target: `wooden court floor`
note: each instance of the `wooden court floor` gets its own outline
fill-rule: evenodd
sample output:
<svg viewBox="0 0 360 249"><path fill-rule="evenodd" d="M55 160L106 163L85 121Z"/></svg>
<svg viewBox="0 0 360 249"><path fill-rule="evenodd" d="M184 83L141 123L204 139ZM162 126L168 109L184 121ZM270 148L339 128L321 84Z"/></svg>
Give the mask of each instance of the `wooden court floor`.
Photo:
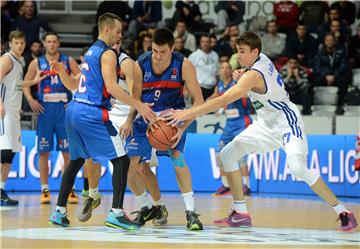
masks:
<svg viewBox="0 0 360 249"><path fill-rule="evenodd" d="M214 219L222 218L227 215L231 201L230 196L220 197L213 197L209 194L196 194L197 211L201 214L200 218L205 226L204 231L192 232L185 229L185 221L184 204L179 194L165 194L163 197L169 212L169 222L167 226L154 228L151 223L138 231L132 232L105 227L103 222L111 205L111 194L102 195L102 203L94 212L90 221L83 223L77 221L76 215L80 212L83 199L80 199L80 205L69 205L68 210L71 226L67 228L56 227L46 222L56 202L57 193L52 193L52 205L39 205L40 194L29 193L31 194L11 195L20 201L19 207L14 208L0 207L1 219L1 229L0 234L1 248L180 248L321 248L360 248L360 234L358 229L353 233L341 233L336 231L339 223L335 223L337 217L334 211L318 199L296 199L292 196L290 199L261 196L253 196L248 198L248 207L251 213L254 228L217 228L211 225ZM353 211L359 222L360 220L360 209L359 200L351 201L344 204ZM125 201L125 210L132 211L136 209L136 204L132 195L127 193Z"/></svg>

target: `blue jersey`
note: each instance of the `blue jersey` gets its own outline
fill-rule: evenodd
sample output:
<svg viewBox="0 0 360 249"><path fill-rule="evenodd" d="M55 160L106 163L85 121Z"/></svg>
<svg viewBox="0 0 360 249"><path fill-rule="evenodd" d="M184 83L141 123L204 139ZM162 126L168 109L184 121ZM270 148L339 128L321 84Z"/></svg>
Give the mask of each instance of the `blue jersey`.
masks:
<svg viewBox="0 0 360 249"><path fill-rule="evenodd" d="M143 74L142 95L141 100L145 103L154 103L152 109L156 112L162 111L170 108L177 109L181 109L185 108L185 103L184 99L183 92L184 83L182 79L182 67L184 56L181 54L174 52L172 54L171 62L169 66L161 75L157 75L153 72L152 65L152 52L147 52L142 55L137 59Z"/></svg>
<svg viewBox="0 0 360 249"><path fill-rule="evenodd" d="M81 68L81 73L79 87L74 96L74 100L78 102L100 107L107 110L111 110L111 95L107 92L101 70L101 57L104 52L111 49L104 41L98 39L89 49L86 53Z"/></svg>
<svg viewBox="0 0 360 249"><path fill-rule="evenodd" d="M44 73L50 75L41 81L38 87L37 98L40 102L62 102L66 103L70 101L73 94L63 85L61 80L59 76L55 73L50 70L50 66L44 54L38 58L38 66L40 70ZM64 63L67 71L69 75L71 70L70 71L69 57L61 53L58 61Z"/></svg>
<svg viewBox="0 0 360 249"><path fill-rule="evenodd" d="M224 130L224 132L231 132L240 129L244 129L249 125L252 123L252 119L251 119L249 111L250 111L250 100L247 98L241 98L229 104L225 107L225 112L227 119L226 124ZM219 81L217 84L218 94L220 95L224 94L227 90L234 86L237 82L233 79L226 87L223 81Z"/></svg>

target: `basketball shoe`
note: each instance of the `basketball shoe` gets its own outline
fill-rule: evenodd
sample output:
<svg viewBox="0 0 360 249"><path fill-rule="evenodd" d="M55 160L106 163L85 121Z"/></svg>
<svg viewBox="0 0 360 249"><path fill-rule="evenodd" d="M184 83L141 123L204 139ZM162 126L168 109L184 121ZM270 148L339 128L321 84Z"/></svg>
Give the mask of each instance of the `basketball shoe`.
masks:
<svg viewBox="0 0 360 249"><path fill-rule="evenodd" d="M353 213L349 212L342 212L341 214L340 212L338 219L336 219L341 221L341 224L339 228L339 231L350 232L354 230L357 226L357 222Z"/></svg>
<svg viewBox="0 0 360 249"><path fill-rule="evenodd" d="M18 205L18 201L16 200L11 199L6 193L4 190L4 189L1 188L1 206L3 205L14 206Z"/></svg>
<svg viewBox="0 0 360 249"><path fill-rule="evenodd" d="M168 220L167 221L168 213L168 212L165 206L166 205L163 205L159 206L154 206L159 209L159 216L152 221L153 225L158 226L167 224Z"/></svg>
<svg viewBox="0 0 360 249"><path fill-rule="evenodd" d="M70 222L68 218L67 217L67 213L63 214L61 214L59 210L54 210L50 217L48 221L49 224L59 225L64 227L68 227L70 224Z"/></svg>
<svg viewBox="0 0 360 249"><path fill-rule="evenodd" d="M238 213L233 210L226 218L214 221L214 225L220 227L251 227L252 225L250 215L247 213Z"/></svg>
<svg viewBox="0 0 360 249"><path fill-rule="evenodd" d="M105 225L109 227L118 228L122 228L128 230L137 230L139 227L128 218L125 213L121 212L120 214L116 214L111 210L110 210L107 217L105 221Z"/></svg>
<svg viewBox="0 0 360 249"><path fill-rule="evenodd" d="M185 213L186 213L187 225L186 227L190 230L192 231L203 230L203 225L199 219L199 214L195 213L194 211L186 210Z"/></svg>
<svg viewBox="0 0 360 249"><path fill-rule="evenodd" d="M69 203L72 204L78 204L79 200L78 202L78 196L76 194L74 189L73 188L69 195L68 200Z"/></svg>
<svg viewBox="0 0 360 249"><path fill-rule="evenodd" d="M78 220L82 222L85 222L90 219L92 214L92 210L96 208L100 205L101 201L100 195L99 198L95 200L93 198L89 197L85 200L84 205L82 212L78 215Z"/></svg>
<svg viewBox="0 0 360 249"><path fill-rule="evenodd" d="M250 188L245 184L242 185L243 193L245 196L250 196L251 192Z"/></svg>
<svg viewBox="0 0 360 249"><path fill-rule="evenodd" d="M212 195L215 196L220 196L230 194L230 188L223 185Z"/></svg>
<svg viewBox="0 0 360 249"><path fill-rule="evenodd" d="M161 214L161 210L160 206L153 206L150 208L149 209L146 205L145 207L142 207L141 210L133 212L131 213L133 214L137 213L137 215L133 222L134 223L139 226L143 226L146 222L154 219L160 216Z"/></svg>
<svg viewBox="0 0 360 249"><path fill-rule="evenodd" d="M51 198L50 193L48 189L44 189L42 192L40 202L41 200L41 204L50 204Z"/></svg>

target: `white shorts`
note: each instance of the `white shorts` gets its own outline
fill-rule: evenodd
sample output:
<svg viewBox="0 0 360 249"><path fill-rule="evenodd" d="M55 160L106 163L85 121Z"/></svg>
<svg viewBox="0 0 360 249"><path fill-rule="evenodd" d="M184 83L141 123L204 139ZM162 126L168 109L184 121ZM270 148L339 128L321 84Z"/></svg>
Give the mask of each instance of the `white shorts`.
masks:
<svg viewBox="0 0 360 249"><path fill-rule="evenodd" d="M0 119L0 150L12 150L12 152L19 152L22 150L21 135L21 129L20 114L15 112L7 111L6 112L4 119Z"/></svg>

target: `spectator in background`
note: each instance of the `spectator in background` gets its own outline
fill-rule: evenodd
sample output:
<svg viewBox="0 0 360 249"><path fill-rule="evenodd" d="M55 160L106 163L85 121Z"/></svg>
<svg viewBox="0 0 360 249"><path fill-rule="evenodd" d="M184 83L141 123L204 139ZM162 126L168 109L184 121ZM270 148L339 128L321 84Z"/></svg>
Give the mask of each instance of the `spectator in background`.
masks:
<svg viewBox="0 0 360 249"><path fill-rule="evenodd" d="M346 72L347 74L347 56L344 49L340 47L336 47L336 41L334 35L329 32L325 37L323 46L318 52L315 58L314 75L315 73L316 78L314 82L314 86L337 86L339 90L338 94L339 98L338 107L337 113L341 113L342 106L344 97L347 91Z"/></svg>
<svg viewBox="0 0 360 249"><path fill-rule="evenodd" d="M275 20L270 20L272 21L268 21L266 29L268 31L261 37L262 41L262 53L263 53L269 57L272 61L276 61L283 53L285 49L286 43L286 35L277 33L278 28Z"/></svg>
<svg viewBox="0 0 360 249"><path fill-rule="evenodd" d="M318 29L317 28L318 26L323 24L324 23L326 14L329 12L329 6L327 2L325 1L303 1L300 6L300 20L302 20L307 27L308 32L311 33L318 33Z"/></svg>
<svg viewBox="0 0 360 249"><path fill-rule="evenodd" d="M84 46L86 47L83 47L81 52L79 58L78 64L81 65L83 63L85 55L89 48L89 46ZM81 68L80 69L81 71Z"/></svg>
<svg viewBox="0 0 360 249"><path fill-rule="evenodd" d="M293 103L297 104L301 104L303 107L302 114L307 115L311 114L311 100L309 88L309 80L307 71L305 68L298 64L298 60L296 56L288 58L287 64L282 67L279 72L281 75L286 89L289 94L290 99Z"/></svg>
<svg viewBox="0 0 360 249"><path fill-rule="evenodd" d="M4 54L6 52L7 48L7 44L1 37L1 45L0 56Z"/></svg>
<svg viewBox="0 0 360 249"><path fill-rule="evenodd" d="M337 20L340 21L340 33L342 37L347 37L347 31L348 27L346 23L341 21L340 18L340 14L338 9L331 7L333 8L330 8L328 16L328 21L322 24L319 28L318 35L319 33L319 40L320 42L324 42L324 38L327 33L331 32L331 23L333 20Z"/></svg>
<svg viewBox="0 0 360 249"><path fill-rule="evenodd" d="M9 1L1 1L1 37L4 41L8 41L9 34L14 20L18 15L17 11L19 2Z"/></svg>
<svg viewBox="0 0 360 249"><path fill-rule="evenodd" d="M130 22L127 35L133 38L137 37L138 33L142 30L147 29L145 28L151 27L155 28L155 27L159 28L163 27L163 23L161 22L162 18L162 5L161 1L155 1L145 0L147 1L135 0L132 13L132 19Z"/></svg>
<svg viewBox="0 0 360 249"><path fill-rule="evenodd" d="M354 3L349 1L337 1L331 4L331 8L338 9L338 10L340 14L340 20L344 21L345 22L350 26L351 25L355 22L356 14L356 7Z"/></svg>
<svg viewBox="0 0 360 249"><path fill-rule="evenodd" d="M294 31L296 27L298 20L300 11L297 5L292 1L279 1L274 4L273 11L274 15L276 18L276 23L279 28L279 32L287 34L287 38L294 34Z"/></svg>
<svg viewBox="0 0 360 249"><path fill-rule="evenodd" d="M292 57L296 56L299 64L311 67L313 66L313 60L317 51L317 41L308 33L307 32L307 28L305 24L301 22L299 22L296 29L296 35L290 37L288 41L286 50L286 54L288 57Z"/></svg>
<svg viewBox="0 0 360 249"><path fill-rule="evenodd" d="M46 20L43 19L37 16L37 10L34 1L24 1L20 3L20 8L22 8L23 13L15 19L11 30L18 29L24 31L26 36L26 44L28 50L32 43L37 40L42 39L42 33L45 33L45 31L52 31Z"/></svg>
<svg viewBox="0 0 360 249"><path fill-rule="evenodd" d="M217 14L217 21L218 19L217 28L221 31L223 31L228 25L233 24L238 25L243 22L243 16L245 12L245 3L242 1L218 1L214 8L214 9Z"/></svg>
<svg viewBox="0 0 360 249"><path fill-rule="evenodd" d="M121 49L134 60L136 60L134 48L134 44L133 40L129 39L124 39L122 42Z"/></svg>
<svg viewBox="0 0 360 249"><path fill-rule="evenodd" d="M231 57L234 52L234 50L231 45L230 42L230 37L236 36L237 37L239 36L240 32L238 25L232 24L227 27L226 28L223 33L222 36L217 42L215 51L219 54L217 55L225 55L229 57Z"/></svg>
<svg viewBox="0 0 360 249"><path fill-rule="evenodd" d="M217 38L215 34L211 34L210 37L210 46L211 50L218 52L216 50L217 41Z"/></svg>
<svg viewBox="0 0 360 249"><path fill-rule="evenodd" d="M193 51L189 51L191 50L185 48L184 45L184 39L182 37L178 36L179 37L175 37L174 44L174 51L182 54L186 57L188 58L189 56L192 52Z"/></svg>
<svg viewBox="0 0 360 249"><path fill-rule="evenodd" d="M334 36L336 41L336 45L339 46L343 47L345 49L346 47L347 42L348 44L348 39L347 34L343 33L341 29L341 24L340 20L332 20L330 23L330 34L331 32Z"/></svg>
<svg viewBox="0 0 360 249"><path fill-rule="evenodd" d="M196 40L194 35L187 30L186 23L184 20L178 20L176 23L176 25L174 33L174 37L179 37L183 38L184 42L184 47L192 52L196 50Z"/></svg>
<svg viewBox="0 0 360 249"><path fill-rule="evenodd" d="M352 68L360 68L360 25L359 23L357 30L357 34L351 37L349 45L349 55L350 63L352 66Z"/></svg>
<svg viewBox="0 0 360 249"><path fill-rule="evenodd" d="M201 88L204 100L205 100L212 95L215 86L217 82L216 78L219 66L218 62L219 58L215 51L210 50L210 38L207 34L203 34L200 39L200 48L198 49L189 56L189 59L192 63L196 69L197 79Z"/></svg>
<svg viewBox="0 0 360 249"><path fill-rule="evenodd" d="M152 48L152 36L148 35L150 34L145 34L145 35L141 37L142 42L142 46L139 50L138 52L138 56L139 56L144 53L150 51Z"/></svg>

